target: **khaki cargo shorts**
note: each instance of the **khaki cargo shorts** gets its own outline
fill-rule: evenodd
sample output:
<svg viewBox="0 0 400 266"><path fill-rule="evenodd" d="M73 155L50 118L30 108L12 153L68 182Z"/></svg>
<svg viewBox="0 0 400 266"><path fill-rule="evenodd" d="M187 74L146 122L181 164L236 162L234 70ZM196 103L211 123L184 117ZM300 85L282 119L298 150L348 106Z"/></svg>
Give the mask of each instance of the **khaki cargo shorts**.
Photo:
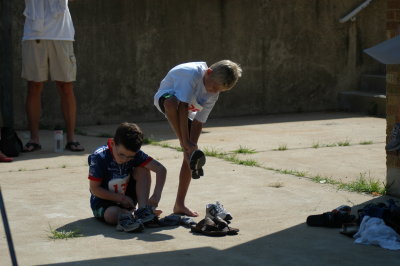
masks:
<svg viewBox="0 0 400 266"><path fill-rule="evenodd" d="M41 82L49 80L49 76L52 81L71 82L76 80L76 60L73 48L73 41L53 40L26 40L22 42L22 78L23 78L29 81Z"/></svg>

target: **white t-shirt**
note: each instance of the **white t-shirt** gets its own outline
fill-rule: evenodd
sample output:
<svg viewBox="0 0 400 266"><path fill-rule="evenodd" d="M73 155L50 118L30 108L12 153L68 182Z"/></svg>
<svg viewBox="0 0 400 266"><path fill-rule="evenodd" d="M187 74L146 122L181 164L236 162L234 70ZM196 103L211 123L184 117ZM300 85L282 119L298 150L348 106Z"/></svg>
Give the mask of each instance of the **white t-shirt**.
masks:
<svg viewBox="0 0 400 266"><path fill-rule="evenodd" d="M25 20L24 31L22 40L34 40L38 39L55 40L63 40L74 41L74 36L75 32L71 16L68 7L68 0L25 0L25 7L24 14L26 18Z"/></svg>
<svg viewBox="0 0 400 266"><path fill-rule="evenodd" d="M178 100L189 104L189 111L188 116L191 120L195 119L203 123L205 123L218 98L219 93L210 93L206 91L203 80L204 75L209 66L204 62L191 62L178 65L171 69L163 80L161 81L159 89L154 97L154 103L160 112L162 112L158 102L161 96L167 93L176 96Z"/></svg>

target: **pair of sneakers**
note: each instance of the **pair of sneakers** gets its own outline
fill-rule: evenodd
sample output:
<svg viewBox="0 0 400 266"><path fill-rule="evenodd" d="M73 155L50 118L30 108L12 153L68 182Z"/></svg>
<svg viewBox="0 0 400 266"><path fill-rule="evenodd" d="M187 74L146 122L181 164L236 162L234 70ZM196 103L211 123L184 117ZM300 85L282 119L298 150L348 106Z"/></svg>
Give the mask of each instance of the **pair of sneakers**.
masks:
<svg viewBox="0 0 400 266"><path fill-rule="evenodd" d="M400 123L396 123L393 128L392 131L389 143L386 145L385 149L390 152L400 150Z"/></svg>
<svg viewBox="0 0 400 266"><path fill-rule="evenodd" d="M229 211L227 211L221 203L217 201L215 204L207 204L206 207L206 217L208 217L212 219L219 218L229 223L232 218L233 218Z"/></svg>
<svg viewBox="0 0 400 266"><path fill-rule="evenodd" d="M190 166L192 173L192 177L193 179L197 179L204 175L204 172L202 167L205 165L206 159L205 155L201 150L197 150L193 152L190 157Z"/></svg>
<svg viewBox="0 0 400 266"><path fill-rule="evenodd" d="M134 213L134 215L131 214L133 213L120 213L118 219L118 223L116 227L117 231L132 232L138 232L143 231L144 227L144 223L145 224L151 221L155 218L155 216L153 212L152 207L147 206L142 208L137 209Z"/></svg>
<svg viewBox="0 0 400 266"><path fill-rule="evenodd" d="M238 235L239 229L228 226L231 222L232 216L224 207L218 200L215 204L206 204L206 214L205 218L201 220L198 224L191 225L191 231L195 233L200 233L209 236L217 236L234 235Z"/></svg>

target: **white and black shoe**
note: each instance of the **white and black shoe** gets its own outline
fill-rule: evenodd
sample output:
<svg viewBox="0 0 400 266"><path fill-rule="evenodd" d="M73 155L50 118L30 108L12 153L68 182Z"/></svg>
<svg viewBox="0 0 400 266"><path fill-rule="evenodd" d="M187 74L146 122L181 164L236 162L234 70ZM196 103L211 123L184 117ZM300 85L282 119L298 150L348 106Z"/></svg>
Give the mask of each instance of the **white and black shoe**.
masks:
<svg viewBox="0 0 400 266"><path fill-rule="evenodd" d="M207 204L206 207L206 217L213 219L217 217L218 217L226 221L228 221L232 220L232 217L230 213L224 208L222 204L221 205L218 201L214 204Z"/></svg>

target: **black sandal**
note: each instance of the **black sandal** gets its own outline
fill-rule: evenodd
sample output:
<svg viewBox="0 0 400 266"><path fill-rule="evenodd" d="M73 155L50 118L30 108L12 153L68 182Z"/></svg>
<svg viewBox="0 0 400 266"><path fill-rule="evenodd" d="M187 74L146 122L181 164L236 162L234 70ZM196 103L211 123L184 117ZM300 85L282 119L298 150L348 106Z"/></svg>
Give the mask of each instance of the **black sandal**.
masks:
<svg viewBox="0 0 400 266"><path fill-rule="evenodd" d="M42 148L40 144L35 143L31 142L27 142L29 143L26 143L24 149L21 151L26 153L36 151L38 150L42 150L40 149Z"/></svg>
<svg viewBox="0 0 400 266"><path fill-rule="evenodd" d="M202 234L208 236L216 236L214 237L221 236L225 236L227 235L227 231L226 230L222 230L215 224L216 223L209 218L207 216L205 219L201 220L198 224L194 225L191 226L191 232L193 233L197 233Z"/></svg>
<svg viewBox="0 0 400 266"><path fill-rule="evenodd" d="M84 151L84 148L82 147L78 147L82 145L78 142L68 142L65 147L66 150L71 150L69 151L77 152Z"/></svg>
<svg viewBox="0 0 400 266"><path fill-rule="evenodd" d="M192 171L192 177L193 179L197 179L204 175L204 172L202 167L205 165L206 159L205 154L200 150L195 150L190 157L190 167Z"/></svg>

